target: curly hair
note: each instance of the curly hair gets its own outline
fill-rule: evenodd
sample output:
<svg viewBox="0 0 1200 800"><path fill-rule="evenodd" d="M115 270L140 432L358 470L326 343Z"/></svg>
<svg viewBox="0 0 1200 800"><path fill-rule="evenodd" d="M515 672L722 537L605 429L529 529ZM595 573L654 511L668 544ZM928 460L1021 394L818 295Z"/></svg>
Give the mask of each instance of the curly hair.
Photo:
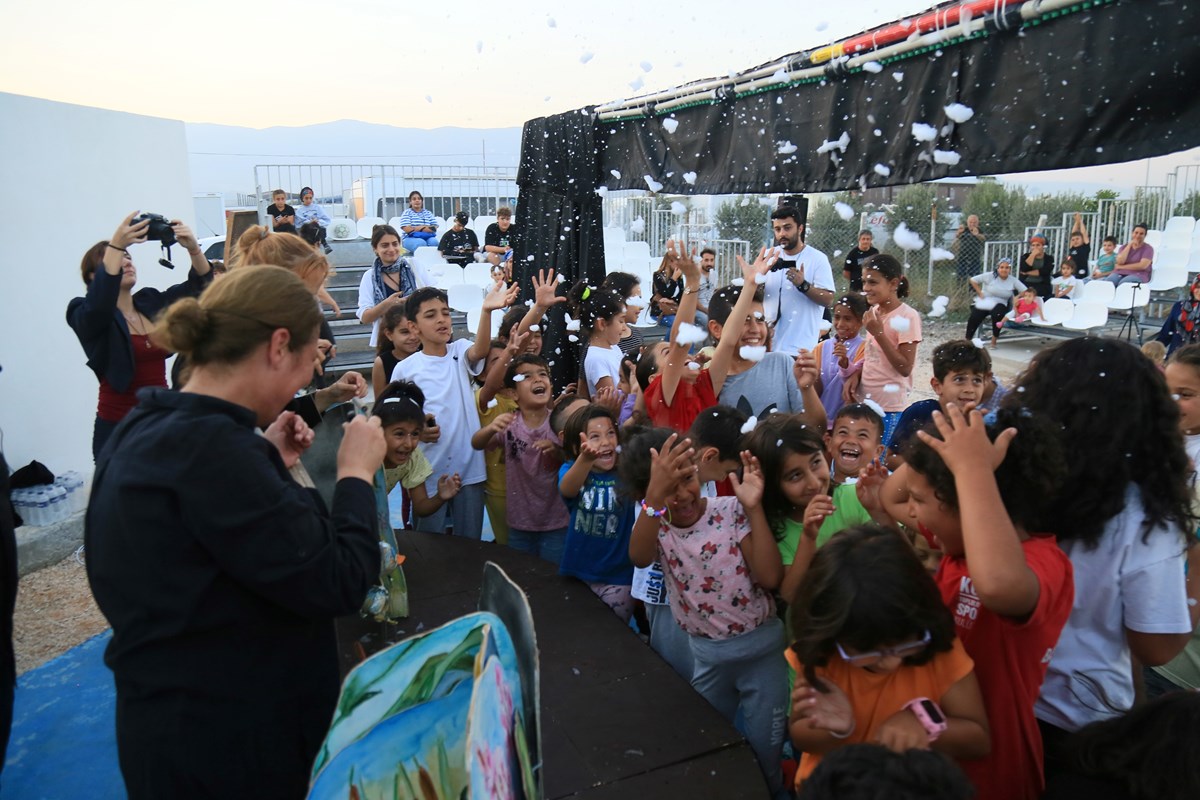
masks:
<svg viewBox="0 0 1200 800"><path fill-rule="evenodd" d="M1145 800L1173 797L1177 798L1200 797L1200 760L1194 757L1195 736L1200 727L1200 694L1193 692L1176 692L1152 700L1118 717L1090 724L1077 732L1067 743L1067 762L1085 775L1120 784L1132 799Z"/></svg>
<svg viewBox="0 0 1200 800"><path fill-rule="evenodd" d="M921 665L929 662L937 653L950 651L955 637L954 621L934 581L909 544L900 535L874 524L846 528L817 551L792 603L792 649L804 666L804 675L811 685L818 686L815 668L825 666L837 652L837 643L865 652L897 642L920 639L928 630L931 642L925 649L903 660L905 665Z"/></svg>
<svg viewBox="0 0 1200 800"><path fill-rule="evenodd" d="M783 470L786 459L793 454L808 455L826 452L821 432L805 424L798 416L785 414L773 414L758 422L753 431L746 437L744 445L759 461L765 480L762 506L769 524L777 539L782 539L785 519L795 510L782 490Z"/></svg>
<svg viewBox="0 0 1200 800"><path fill-rule="evenodd" d="M1052 533L1061 522L1056 508L1067 473L1067 466L1060 428L1041 415L1021 413L1008 408L996 411L996 421L987 426L987 437L993 441L1006 428L1014 428L1019 432L1011 442L1003 462L994 471L1001 498L1014 524L1029 532ZM917 436L909 438L904 462L928 481L937 499L956 511L959 505L954 476L939 454ZM935 438L941 438L932 422L924 430Z"/></svg>
<svg viewBox="0 0 1200 800"><path fill-rule="evenodd" d="M1002 403L1006 408L1026 408L1061 425L1072 450L1064 485L1072 489L1057 498L1058 523L1054 526L1060 541L1080 540L1093 549L1104 534L1106 524L1125 508L1125 487L1132 483L1138 487L1145 512L1143 540L1159 526L1169 525L1180 532L1191 527L1194 520L1190 510L1189 463L1179 428L1179 414L1160 370L1133 345L1111 338L1089 337L1070 340L1038 353Z"/></svg>

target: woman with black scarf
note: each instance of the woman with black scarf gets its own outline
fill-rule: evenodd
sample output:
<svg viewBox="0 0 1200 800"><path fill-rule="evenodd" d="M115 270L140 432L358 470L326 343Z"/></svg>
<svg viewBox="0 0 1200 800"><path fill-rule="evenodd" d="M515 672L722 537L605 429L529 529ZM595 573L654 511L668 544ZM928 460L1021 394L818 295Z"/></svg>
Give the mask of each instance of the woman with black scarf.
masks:
<svg viewBox="0 0 1200 800"><path fill-rule="evenodd" d="M373 325L370 343L372 347L377 346L381 319L390 307L402 303L414 290L430 284L428 278L417 270L407 259L401 258L402 247L400 234L391 225L375 225L372 232L371 244L376 256L371 268L364 273L359 289L359 298L357 316L362 323Z"/></svg>
<svg viewBox="0 0 1200 800"><path fill-rule="evenodd" d="M1174 303L1161 329L1155 338L1167 347L1168 358L1179 347L1200 342L1200 275L1191 284L1187 298Z"/></svg>

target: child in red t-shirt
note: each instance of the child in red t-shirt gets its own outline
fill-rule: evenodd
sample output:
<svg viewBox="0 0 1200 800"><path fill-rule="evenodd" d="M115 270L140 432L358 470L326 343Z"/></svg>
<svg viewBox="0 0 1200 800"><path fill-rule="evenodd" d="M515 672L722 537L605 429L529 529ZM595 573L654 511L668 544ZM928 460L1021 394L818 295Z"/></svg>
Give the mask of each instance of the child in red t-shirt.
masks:
<svg viewBox="0 0 1200 800"><path fill-rule="evenodd" d="M668 343L662 343L644 351L639 361L637 377L644 390L645 410L653 425L672 428L681 433L686 432L702 410L716 405L742 334L742 328L753 304L758 284L755 278L768 272L772 262L765 248L752 266L738 256L744 282L736 304L728 312L727 323L708 367L702 368L689 355L690 347L704 339L704 331L692 324L695 318L700 281L699 266L681 248L677 257L672 242L668 242L668 259L674 259L685 278L685 289L675 317ZM710 319L714 310L710 304Z"/></svg>
<svg viewBox="0 0 1200 800"><path fill-rule="evenodd" d="M935 436L923 430L910 445L903 465L884 490L903 480L909 493L909 516L937 536L944 553L936 577L942 596L954 616L957 634L975 665L991 729L991 755L961 763L977 790L979 800L1036 800L1044 789L1042 741L1033 708L1060 634L1071 612L1074 594L1072 564L1053 536L1030 533L1054 529L1054 502L1067 474L1065 457L1054 426L1046 420L1006 409L988 415L989 426L977 410L965 417L956 404L949 404L945 413L934 411Z"/></svg>

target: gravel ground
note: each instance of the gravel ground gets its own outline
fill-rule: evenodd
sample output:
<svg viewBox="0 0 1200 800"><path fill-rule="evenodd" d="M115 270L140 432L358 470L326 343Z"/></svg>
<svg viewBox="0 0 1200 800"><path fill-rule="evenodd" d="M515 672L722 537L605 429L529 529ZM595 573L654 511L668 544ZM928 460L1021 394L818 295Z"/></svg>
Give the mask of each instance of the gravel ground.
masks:
<svg viewBox="0 0 1200 800"><path fill-rule="evenodd" d="M106 630L108 626L92 598L81 558L70 557L58 564L27 575L20 582L14 622L14 642L18 675L42 664L70 648ZM911 401L934 397L929 384L932 374L930 357L934 348L942 342L961 337L964 326L960 321L925 320L923 324L924 337L920 348ZM1008 386L1039 346L1035 343L1023 342L1007 345L1002 338L999 350L993 351L995 373Z"/></svg>

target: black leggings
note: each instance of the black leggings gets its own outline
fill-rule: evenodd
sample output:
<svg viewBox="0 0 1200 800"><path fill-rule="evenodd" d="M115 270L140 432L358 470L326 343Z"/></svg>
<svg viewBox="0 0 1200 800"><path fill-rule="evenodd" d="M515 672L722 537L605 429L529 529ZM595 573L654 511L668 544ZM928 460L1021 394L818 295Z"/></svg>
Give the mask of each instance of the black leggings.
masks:
<svg viewBox="0 0 1200 800"><path fill-rule="evenodd" d="M970 340L975 338L979 325L986 317L990 316L992 321L991 336L999 336L999 330L997 326L1001 324L1005 315L1011 309L1011 304L998 304L990 310L981 310L972 304L967 324L966 338Z"/></svg>

